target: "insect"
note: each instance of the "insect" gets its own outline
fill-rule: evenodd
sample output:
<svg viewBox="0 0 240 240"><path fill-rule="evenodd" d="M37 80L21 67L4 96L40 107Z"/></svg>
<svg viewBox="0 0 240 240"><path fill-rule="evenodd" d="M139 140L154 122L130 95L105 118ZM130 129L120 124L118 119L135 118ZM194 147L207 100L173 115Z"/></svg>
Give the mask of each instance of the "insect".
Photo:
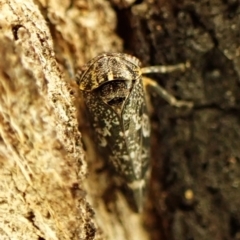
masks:
<svg viewBox="0 0 240 240"><path fill-rule="evenodd" d="M117 175L120 176L128 190L132 193L133 201L135 205L135 211L141 212L144 200L144 193L148 180L150 152L150 123L145 96L145 90L146 86L151 86L166 100L171 104L177 106L184 106L191 107L191 102L179 101L169 94L153 80L149 78L143 78L142 75L147 73L172 71L186 68L186 64L182 64L166 67L160 66L141 68L139 60L131 55L119 53L102 54L96 57L89 62L76 77L80 90L86 106L90 122L94 132L95 140L100 152L107 159Z"/></svg>

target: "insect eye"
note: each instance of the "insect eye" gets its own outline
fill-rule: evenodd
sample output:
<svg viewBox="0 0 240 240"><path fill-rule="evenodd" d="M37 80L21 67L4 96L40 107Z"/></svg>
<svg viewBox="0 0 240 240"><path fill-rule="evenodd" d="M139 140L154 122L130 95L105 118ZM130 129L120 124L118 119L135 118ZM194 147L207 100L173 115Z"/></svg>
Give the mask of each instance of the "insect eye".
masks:
<svg viewBox="0 0 240 240"><path fill-rule="evenodd" d="M111 106L118 106L122 104L128 96L134 84L134 81L120 80L114 80L101 85L98 89L98 91L100 96L104 102Z"/></svg>

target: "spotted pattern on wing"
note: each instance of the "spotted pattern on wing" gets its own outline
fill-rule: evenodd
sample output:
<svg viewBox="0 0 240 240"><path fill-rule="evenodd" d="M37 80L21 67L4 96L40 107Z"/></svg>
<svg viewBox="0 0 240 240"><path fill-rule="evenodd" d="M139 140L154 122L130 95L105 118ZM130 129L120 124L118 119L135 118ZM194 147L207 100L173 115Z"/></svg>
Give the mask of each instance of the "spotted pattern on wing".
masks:
<svg viewBox="0 0 240 240"><path fill-rule="evenodd" d="M108 160L112 167L119 176L121 176L126 185L132 192L138 209L141 209L144 190L149 168L150 150L150 125L149 121L141 76L140 62L136 58L126 54L113 53L111 54L103 54L95 58L88 63L77 76L77 82L84 98L90 122L92 126L94 137L100 152L105 159Z"/></svg>

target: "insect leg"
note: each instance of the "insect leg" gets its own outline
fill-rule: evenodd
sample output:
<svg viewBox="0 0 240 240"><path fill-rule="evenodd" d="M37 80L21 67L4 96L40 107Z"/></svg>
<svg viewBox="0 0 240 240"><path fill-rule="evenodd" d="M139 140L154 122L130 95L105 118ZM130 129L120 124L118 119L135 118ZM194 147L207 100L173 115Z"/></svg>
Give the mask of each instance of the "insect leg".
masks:
<svg viewBox="0 0 240 240"><path fill-rule="evenodd" d="M152 79L144 76L143 79L143 84L145 88L152 87L158 95L159 95L171 105L177 107L184 107L191 108L193 107L193 103L189 101L185 101L177 100L174 96L169 93L155 81Z"/></svg>
<svg viewBox="0 0 240 240"><path fill-rule="evenodd" d="M188 60L186 63L182 63L174 65L166 66L162 65L150 66L142 68L141 69L142 74L159 73L167 73L175 71L180 71L178 70L184 71L189 68L190 68L190 63Z"/></svg>

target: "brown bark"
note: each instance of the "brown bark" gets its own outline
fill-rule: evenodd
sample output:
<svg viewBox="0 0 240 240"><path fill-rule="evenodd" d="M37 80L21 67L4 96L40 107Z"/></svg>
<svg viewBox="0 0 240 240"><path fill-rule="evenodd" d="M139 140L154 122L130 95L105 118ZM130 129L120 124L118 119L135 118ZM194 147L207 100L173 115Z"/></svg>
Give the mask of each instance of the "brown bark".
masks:
<svg viewBox="0 0 240 240"><path fill-rule="evenodd" d="M152 120L153 132L153 169L150 196L148 223L152 239L166 239L170 240L191 239L197 240L224 239L239 239L240 229L240 193L239 189L240 155L239 147L240 139L239 105L240 101L239 88L240 63L239 52L239 34L240 24L239 17L240 10L239 1L221 1L217 0L205 1L171 1L158 0L154 1L139 1L129 9L118 10L118 21L135 30L127 31L120 23L118 29L125 41L125 50L140 58L146 65L171 64L187 61L191 61L191 68L184 73L178 72L164 76L158 75L153 75L170 93L183 100L192 100L195 106L191 112L187 112L183 109L174 109L157 97L153 96L153 115Z"/></svg>
<svg viewBox="0 0 240 240"><path fill-rule="evenodd" d="M83 184L86 172L86 164L82 147L81 136L78 130L77 113L75 104L77 93L73 83L75 68L99 53L112 49L120 51L121 41L114 35L115 17L108 3L104 1L81 1L74 3L70 1L50 1L46 2L18 1L4 1L0 2L1 13L0 50L2 58L0 63L1 121L1 149L1 208L0 231L1 239L94 239L95 229L91 207L87 201ZM101 32L97 31L101 26Z"/></svg>
<svg viewBox="0 0 240 240"><path fill-rule="evenodd" d="M112 0L113 6L106 0L76 1L15 1L0 2L0 50L2 58L0 65L0 146L1 166L0 235L2 239L157 239L167 240L194 239L238 239L240 234L239 189L240 154L239 150L240 128L238 113L240 99L239 90L239 1L165 1L161 0L151 1ZM119 190L107 191L112 181L112 176L104 171L97 171L101 162L87 136L84 140L87 147L87 156L82 147L82 136L78 129L88 132L87 122L79 116L78 91L74 79L77 68L101 52L129 52L140 58L144 65L169 64L190 61L192 66L189 71L164 76L154 75L157 80L176 96L181 99L194 101L195 106L191 112L181 109L173 109L158 98L153 96L152 116L153 170L150 190L144 213L140 214L133 213ZM123 51L122 42L116 32L122 37L124 45Z"/></svg>
<svg viewBox="0 0 240 240"><path fill-rule="evenodd" d="M72 98L59 66L55 58L52 39L46 22L37 6L30 1L25 2L19 1L7 1L1 3L1 28L0 37L1 45L0 49L2 58L0 69L1 73L0 81L1 101L1 203L1 239L73 239L86 238L87 232L83 230L89 222L86 208L87 204L84 198L81 198L81 188L79 184L84 175L86 167L83 160L83 152L75 116L75 108L72 103ZM75 197L76 193L80 193L80 197ZM79 203L83 208L78 208Z"/></svg>

